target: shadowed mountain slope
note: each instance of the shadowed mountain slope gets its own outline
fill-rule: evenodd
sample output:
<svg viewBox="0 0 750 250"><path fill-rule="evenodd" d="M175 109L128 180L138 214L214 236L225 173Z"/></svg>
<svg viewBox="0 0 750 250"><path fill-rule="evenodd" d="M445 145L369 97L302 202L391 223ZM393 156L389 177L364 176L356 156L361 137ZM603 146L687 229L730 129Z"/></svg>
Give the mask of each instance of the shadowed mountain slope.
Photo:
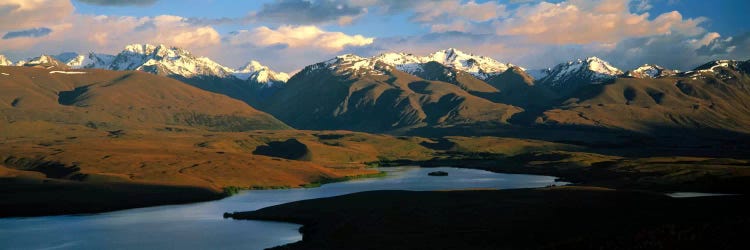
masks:
<svg viewBox="0 0 750 250"><path fill-rule="evenodd" d="M507 119L522 109L510 105L500 104L472 95L457 85L439 81L430 81L402 72L387 64L351 55L344 55L328 61L309 66L290 79L285 88L270 98L265 108L270 113L296 128L311 129L342 129L375 132L381 132L429 126L449 127L455 125L485 123L500 125L507 124Z"/></svg>

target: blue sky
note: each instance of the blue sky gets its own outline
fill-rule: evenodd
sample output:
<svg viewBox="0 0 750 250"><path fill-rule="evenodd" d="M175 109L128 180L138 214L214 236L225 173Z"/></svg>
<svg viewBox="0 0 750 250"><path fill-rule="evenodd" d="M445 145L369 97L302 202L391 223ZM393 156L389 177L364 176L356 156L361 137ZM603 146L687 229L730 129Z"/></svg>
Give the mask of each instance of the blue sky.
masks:
<svg viewBox="0 0 750 250"><path fill-rule="evenodd" d="M41 54L55 54L69 51L83 53L94 52L115 54L129 43L161 43L185 48L200 56L207 56L230 67L236 67L250 60L257 60L278 70L293 71L310 64L344 53L354 53L369 56L388 51L396 51L426 54L441 49L452 47L530 68L548 67L561 62L595 55L625 69L645 63L657 63L669 67L685 70L707 61L722 58L750 60L750 24L744 20L750 7L750 1L646 0L552 0L548 1L518 0L489 1L485 0L276 0L251 1L217 0L42 0L35 2L20 0L6 0L10 2L0 4L0 53L16 60Z"/></svg>

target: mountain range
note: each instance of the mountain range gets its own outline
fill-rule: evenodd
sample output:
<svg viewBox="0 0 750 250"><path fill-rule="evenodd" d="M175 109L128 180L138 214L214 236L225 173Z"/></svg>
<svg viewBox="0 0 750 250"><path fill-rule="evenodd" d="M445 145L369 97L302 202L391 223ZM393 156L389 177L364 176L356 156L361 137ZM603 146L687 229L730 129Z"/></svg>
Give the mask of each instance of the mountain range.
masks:
<svg viewBox="0 0 750 250"><path fill-rule="evenodd" d="M474 128L478 130L521 127L588 127L652 133L658 128L717 129L750 133L750 62L725 60L709 62L691 71L681 72L650 63L624 72L596 56L558 64L548 69L532 70L451 48L423 56L404 53L385 53L370 58L347 54L307 66L292 76L273 70L257 61L251 61L239 68L226 67L208 58L196 56L184 49L162 45L132 44L116 55L63 53L55 56L43 56L13 63L0 54L0 64L43 68L48 70L99 69L118 71L141 71L173 78L202 89L238 99L257 109L267 112L292 127L302 129L340 129L371 132L399 133L425 129Z"/></svg>

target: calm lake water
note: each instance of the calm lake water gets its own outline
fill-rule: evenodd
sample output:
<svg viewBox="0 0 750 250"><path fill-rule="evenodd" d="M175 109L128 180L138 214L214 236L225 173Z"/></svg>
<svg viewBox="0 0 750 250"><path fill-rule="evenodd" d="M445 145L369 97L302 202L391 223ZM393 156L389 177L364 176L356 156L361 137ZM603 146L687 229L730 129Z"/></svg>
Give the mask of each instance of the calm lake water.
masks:
<svg viewBox="0 0 750 250"><path fill-rule="evenodd" d="M434 168L401 167L381 169L389 174L384 178L363 179L325 185L319 188L303 189L247 191L225 199L207 202L133 209L98 214L86 215L0 219L0 249L262 249L301 240L302 236L298 233L299 225L284 223L222 219L223 212L248 211L293 201L334 196L370 190L411 190L415 191L473 189L478 188L496 188L500 189L541 187L553 184L562 185L566 183L555 182L555 177L543 176L501 174L478 170L451 168ZM433 171L446 171L450 176L432 177L426 174Z"/></svg>

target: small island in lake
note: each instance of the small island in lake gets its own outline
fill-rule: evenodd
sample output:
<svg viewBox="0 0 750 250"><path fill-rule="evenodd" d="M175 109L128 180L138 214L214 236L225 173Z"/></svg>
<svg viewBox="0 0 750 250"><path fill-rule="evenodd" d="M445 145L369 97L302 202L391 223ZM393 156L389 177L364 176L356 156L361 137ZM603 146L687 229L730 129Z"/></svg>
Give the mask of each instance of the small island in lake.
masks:
<svg viewBox="0 0 750 250"><path fill-rule="evenodd" d="M429 176L448 176L448 172L442 171L436 171L428 173Z"/></svg>

